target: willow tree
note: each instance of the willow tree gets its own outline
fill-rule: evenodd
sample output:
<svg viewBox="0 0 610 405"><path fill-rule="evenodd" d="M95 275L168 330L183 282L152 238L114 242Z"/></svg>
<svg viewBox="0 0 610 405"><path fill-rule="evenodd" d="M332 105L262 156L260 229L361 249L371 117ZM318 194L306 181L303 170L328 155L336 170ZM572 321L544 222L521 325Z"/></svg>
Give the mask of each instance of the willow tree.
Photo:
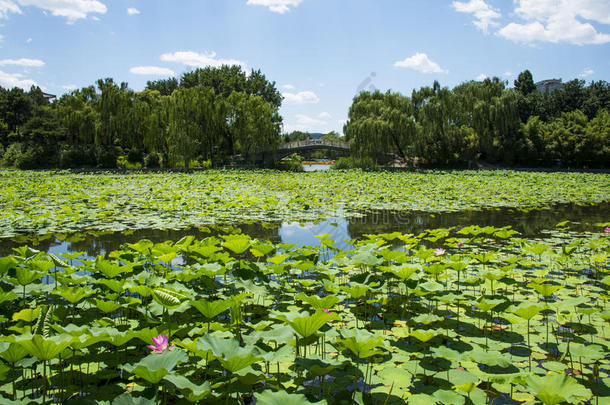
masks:
<svg viewBox="0 0 610 405"><path fill-rule="evenodd" d="M229 134L233 150L233 154L241 154L248 160L253 161L259 151L271 149L272 150L276 149L281 140L280 132L281 130L277 110L275 106L267 101L261 96L253 96L243 93L233 93L227 101L229 108L229 112L227 122L229 126Z"/></svg>
<svg viewBox="0 0 610 405"><path fill-rule="evenodd" d="M398 93L389 92L383 93L377 91L373 93L364 92L355 98L349 112L349 118L345 128L346 139L351 142L352 149L359 156L366 156L376 159L387 154L395 154L405 161L414 156L415 144L418 133L418 126L413 115L413 108L410 99Z"/></svg>

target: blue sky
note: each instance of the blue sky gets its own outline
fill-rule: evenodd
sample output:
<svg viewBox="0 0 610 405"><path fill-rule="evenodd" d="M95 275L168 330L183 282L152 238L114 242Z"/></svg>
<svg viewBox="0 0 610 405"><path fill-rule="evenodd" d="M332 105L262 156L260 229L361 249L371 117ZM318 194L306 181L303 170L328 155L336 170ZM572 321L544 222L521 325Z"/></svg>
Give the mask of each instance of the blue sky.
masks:
<svg viewBox="0 0 610 405"><path fill-rule="evenodd" d="M497 76L511 84L521 70L530 69L536 81L551 78L597 80L609 80L610 73L610 0L426 0L134 0L0 0L0 85L4 87L39 85L47 92L60 95L74 88L91 85L99 78L108 77L127 82L135 90L143 89L147 81L181 74L199 66L235 63L262 71L275 82L285 96L282 112L285 130L340 131L352 100L359 89L391 89L408 95L415 88L431 84L434 80L451 87L465 81Z"/></svg>

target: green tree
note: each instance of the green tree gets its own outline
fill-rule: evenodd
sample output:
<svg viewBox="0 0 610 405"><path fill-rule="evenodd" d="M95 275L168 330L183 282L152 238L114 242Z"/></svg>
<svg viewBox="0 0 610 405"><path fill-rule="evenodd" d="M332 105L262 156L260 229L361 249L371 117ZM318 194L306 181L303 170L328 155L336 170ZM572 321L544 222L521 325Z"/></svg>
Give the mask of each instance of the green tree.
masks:
<svg viewBox="0 0 610 405"><path fill-rule="evenodd" d="M524 96L526 96L535 91L536 89L532 74L529 70L525 70L519 74L518 78L514 82L514 86L516 90Z"/></svg>

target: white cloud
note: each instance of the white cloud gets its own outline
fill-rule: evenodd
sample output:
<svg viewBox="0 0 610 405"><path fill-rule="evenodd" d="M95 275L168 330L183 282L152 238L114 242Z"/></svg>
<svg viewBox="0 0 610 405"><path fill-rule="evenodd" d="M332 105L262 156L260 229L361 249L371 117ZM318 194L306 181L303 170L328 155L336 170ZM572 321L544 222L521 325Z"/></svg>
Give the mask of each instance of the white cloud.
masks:
<svg viewBox="0 0 610 405"><path fill-rule="evenodd" d="M483 81L489 77L485 74L481 74L476 77L477 82L478 81Z"/></svg>
<svg viewBox="0 0 610 405"><path fill-rule="evenodd" d="M37 84L32 80L23 78L23 75L18 73L13 74L7 73L0 71L0 86L5 88L10 89L14 87L18 87L27 90L32 86Z"/></svg>
<svg viewBox="0 0 610 405"><path fill-rule="evenodd" d="M72 84L68 84L70 85L62 85L61 88L67 91L72 91L77 89L77 86Z"/></svg>
<svg viewBox="0 0 610 405"><path fill-rule="evenodd" d="M143 75L172 76L176 74L170 69L161 67L151 66L138 66L137 67L133 67L129 70L132 74Z"/></svg>
<svg viewBox="0 0 610 405"><path fill-rule="evenodd" d="M296 105L305 104L315 104L319 102L319 98L314 92L310 91L304 91L297 93L282 93L285 103L289 105L292 104Z"/></svg>
<svg viewBox="0 0 610 405"><path fill-rule="evenodd" d="M0 66L13 65L27 67L42 67L46 64L43 61L34 59L22 58L20 59L8 59L0 60Z"/></svg>
<svg viewBox="0 0 610 405"><path fill-rule="evenodd" d="M285 132L300 131L325 131L328 124L326 121L318 119L302 114L296 114L296 124L288 124L284 125Z"/></svg>
<svg viewBox="0 0 610 405"><path fill-rule="evenodd" d="M478 28L487 34L489 26L495 26L500 25L495 20L501 17L500 13L492 8L483 0L471 0L467 2L453 1L452 5L458 12L474 14L476 20L472 23Z"/></svg>
<svg viewBox="0 0 610 405"><path fill-rule="evenodd" d="M592 69L590 68L586 68L578 75L582 78L585 78L594 74L596 72Z"/></svg>
<svg viewBox="0 0 610 405"><path fill-rule="evenodd" d="M107 8L104 3L97 0L17 0L20 6L34 6L49 12L54 16L64 17L68 19L68 23L73 23L77 20L87 18L88 14L98 13L103 14L107 13Z"/></svg>
<svg viewBox="0 0 610 405"><path fill-rule="evenodd" d="M499 31L499 35L515 42L526 43L544 42L559 43L567 43L579 45L594 44L604 44L610 42L610 35L598 31L591 23L581 21L582 19L594 21L603 24L610 24L610 3L606 0L513 0L518 5L514 12L523 19L524 23L511 22Z"/></svg>
<svg viewBox="0 0 610 405"><path fill-rule="evenodd" d="M282 89L287 90L294 90L295 88L296 87L290 84L285 84L287 85L282 86Z"/></svg>
<svg viewBox="0 0 610 405"><path fill-rule="evenodd" d="M26 41L28 44L32 42L32 38L28 38Z"/></svg>
<svg viewBox="0 0 610 405"><path fill-rule="evenodd" d="M504 78L508 78L513 77L514 74L510 71L507 71L502 74L502 75Z"/></svg>
<svg viewBox="0 0 610 405"><path fill-rule="evenodd" d="M318 115L318 117L321 119L328 119L332 118L331 114L327 112L323 112Z"/></svg>
<svg viewBox="0 0 610 405"><path fill-rule="evenodd" d="M233 59L220 59L216 58L216 53L214 52L203 54L190 51L180 51L178 52L162 54L160 58L163 61L181 63L190 67L204 67L208 66L215 67L220 67L223 65L237 65L242 67L242 69L247 70L247 65L245 62Z"/></svg>
<svg viewBox="0 0 610 405"><path fill-rule="evenodd" d="M11 0L0 0L0 18L6 19L7 18L9 13L21 14L21 11L17 4L16 4Z"/></svg>
<svg viewBox="0 0 610 405"><path fill-rule="evenodd" d="M127 8L127 14L130 15L136 15L141 14L139 10L135 8Z"/></svg>
<svg viewBox="0 0 610 405"><path fill-rule="evenodd" d="M296 7L304 0L248 0L247 3L249 5L256 5L268 7L270 11L278 13L283 14L290 10L290 7Z"/></svg>
<svg viewBox="0 0 610 405"><path fill-rule="evenodd" d="M448 73L448 71L443 69L436 63L429 59L425 53L416 53L416 54L408 58L403 61L398 61L394 63L394 67L404 68L408 68L424 73Z"/></svg>

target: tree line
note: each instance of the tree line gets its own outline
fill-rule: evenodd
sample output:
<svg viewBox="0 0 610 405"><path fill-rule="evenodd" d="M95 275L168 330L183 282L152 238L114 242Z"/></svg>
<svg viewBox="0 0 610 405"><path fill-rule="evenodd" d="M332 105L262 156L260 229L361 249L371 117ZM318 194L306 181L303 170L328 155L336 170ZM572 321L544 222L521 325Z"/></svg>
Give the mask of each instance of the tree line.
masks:
<svg viewBox="0 0 610 405"><path fill-rule="evenodd" d="M413 91L410 97L394 92L364 92L355 97L349 111L349 118L344 128L345 136L351 142L353 157L383 163L396 159L411 163L416 161L431 165L458 166L470 161L483 161L494 164L532 166L570 165L596 167L607 167L610 161L610 85L604 81L591 82L588 86L583 80L574 80L564 83L562 88L546 94L537 90L530 72L525 70L514 83L514 88L507 88L507 83L497 78L466 82L452 89L441 87L436 80L432 86Z"/></svg>
<svg viewBox="0 0 610 405"><path fill-rule="evenodd" d="M127 162L136 165L178 167L204 162L214 166L226 163L229 157L239 155L246 161L253 161L260 149L271 150L281 142L282 119L278 112L283 98L274 83L269 81L260 71L245 72L238 66L223 66L218 68L208 67L183 74L179 80L175 78L149 82L141 93L131 90L126 83L117 83L111 78L97 80L96 85L73 91L50 103L39 87L32 87L28 93L16 87L10 90L0 87L0 155L3 165L22 168L67 167L91 167L114 168L123 156Z"/></svg>

